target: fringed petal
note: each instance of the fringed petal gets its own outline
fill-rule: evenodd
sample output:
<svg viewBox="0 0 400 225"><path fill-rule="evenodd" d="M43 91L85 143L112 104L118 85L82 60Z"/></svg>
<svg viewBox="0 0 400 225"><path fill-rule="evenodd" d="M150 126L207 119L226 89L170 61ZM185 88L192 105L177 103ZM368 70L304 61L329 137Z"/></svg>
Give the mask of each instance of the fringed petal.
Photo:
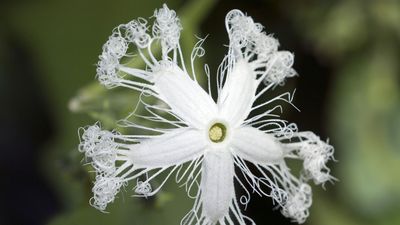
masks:
<svg viewBox="0 0 400 225"><path fill-rule="evenodd" d="M235 195L233 180L234 174L234 166L231 154L226 149L209 149L209 151L205 154L203 164L203 170L201 182L201 187L202 195L201 197L203 205L203 214L208 220L214 223L224 218L229 212L229 208Z"/></svg>
<svg viewBox="0 0 400 225"><path fill-rule="evenodd" d="M270 134L266 134L258 129L252 127L246 126L247 127L242 127L235 130L232 139L232 147L237 155L246 160L256 164L267 164L281 162L283 159L283 150L281 145L279 141L277 141L275 137Z"/></svg>
<svg viewBox="0 0 400 225"><path fill-rule="evenodd" d="M130 159L136 168L153 168L168 167L174 165L179 165L188 161L193 160L201 155L206 147L207 142L201 132L197 130L188 128L179 128L159 136L143 141L137 145L133 145L129 154Z"/></svg>
<svg viewBox="0 0 400 225"><path fill-rule="evenodd" d="M163 66L155 75L155 89L159 95L159 98L167 104L177 116L191 126L201 129L213 118L217 115L217 107L211 96L204 91L198 83L194 81L183 71L177 66L173 64Z"/></svg>
<svg viewBox="0 0 400 225"><path fill-rule="evenodd" d="M250 66L245 60L241 60L236 63L231 73L227 77L223 88L218 99L218 105L220 112L220 116L225 119L231 124L232 128L234 128L242 123L246 118L250 112L252 105L254 101L255 95L257 88L256 75Z"/></svg>

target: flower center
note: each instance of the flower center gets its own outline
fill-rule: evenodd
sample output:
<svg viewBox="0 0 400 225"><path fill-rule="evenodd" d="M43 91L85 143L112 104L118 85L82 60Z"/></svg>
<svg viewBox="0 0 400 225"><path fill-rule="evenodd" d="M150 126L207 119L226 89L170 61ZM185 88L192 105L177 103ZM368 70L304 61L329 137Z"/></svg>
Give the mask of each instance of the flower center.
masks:
<svg viewBox="0 0 400 225"><path fill-rule="evenodd" d="M217 143L221 142L225 139L226 135L226 126L221 123L216 123L212 125L209 130L209 137L211 141Z"/></svg>

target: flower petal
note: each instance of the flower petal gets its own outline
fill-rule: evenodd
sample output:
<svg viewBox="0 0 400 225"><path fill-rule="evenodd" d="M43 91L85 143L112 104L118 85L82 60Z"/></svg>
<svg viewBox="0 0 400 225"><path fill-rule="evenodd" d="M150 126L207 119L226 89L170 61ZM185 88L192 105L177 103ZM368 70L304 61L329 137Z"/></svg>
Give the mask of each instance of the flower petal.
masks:
<svg viewBox="0 0 400 225"><path fill-rule="evenodd" d="M173 64L173 65L165 67L155 74L155 85L156 89L159 94L161 99L169 105L174 113L191 126L198 128L204 127L217 113L217 108L215 103L211 97L202 89L198 83L190 79L189 75L180 69L177 65Z"/></svg>
<svg viewBox="0 0 400 225"><path fill-rule="evenodd" d="M246 118L250 112L253 104L257 87L256 75L250 66L250 64L244 60L239 60L234 67L232 71L228 76L218 100L218 104L220 112L221 117L227 119L231 123L233 127L240 125Z"/></svg>
<svg viewBox="0 0 400 225"><path fill-rule="evenodd" d="M131 149L129 156L135 167L142 168L151 168L168 167L174 165L178 165L194 159L203 153L207 143L202 133L198 130L186 128L179 128L164 134L142 142Z"/></svg>
<svg viewBox="0 0 400 225"><path fill-rule="evenodd" d="M236 129L233 134L231 145L233 148L234 153L244 159L256 164L275 163L281 161L283 158L283 150L281 144L273 136L250 126L247 126Z"/></svg>
<svg viewBox="0 0 400 225"><path fill-rule="evenodd" d="M204 156L201 184L203 208L203 215L214 224L224 217L229 215L229 208L232 201L235 196L234 187L234 165L232 155L226 149L210 149Z"/></svg>

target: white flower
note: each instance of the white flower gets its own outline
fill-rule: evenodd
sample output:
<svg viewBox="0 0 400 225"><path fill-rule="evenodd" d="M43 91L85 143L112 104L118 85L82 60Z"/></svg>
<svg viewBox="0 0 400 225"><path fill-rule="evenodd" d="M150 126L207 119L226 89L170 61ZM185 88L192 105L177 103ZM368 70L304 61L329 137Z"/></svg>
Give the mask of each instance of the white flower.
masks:
<svg viewBox="0 0 400 225"><path fill-rule="evenodd" d="M306 182L312 178L318 185L333 179L326 164L328 160L333 158L333 148L310 132L298 132L296 125L279 118L280 102L292 103L292 94L285 93L262 103L260 98L269 90L296 74L292 68L294 55L285 51L278 51L279 42L270 35L265 34L261 26L237 9L227 13L226 25L230 40L229 49L217 72L217 92L212 92L209 68L204 66L208 85L204 90L198 82L193 65L195 58L204 55L204 50L201 46L204 40L200 40L193 49L190 73L185 66L179 43L181 26L175 12L165 5L154 13L155 20L152 35L147 33L146 21L142 18L117 27L104 47L97 70L99 80L108 87L127 87L142 93L140 101L146 112L142 115L131 115L151 122L152 126L133 123L128 118L119 124L134 129L137 134L127 135L102 130L98 124L85 128L79 150L90 159L97 173L91 204L101 210L105 210L107 204L113 201L120 188L129 180L136 180L135 195L145 197L155 195L173 173L177 182L184 186L189 196L195 199L194 207L182 220L181 224L255 224L252 220L241 213L240 205L246 205L250 200L250 193L271 197L281 209L283 215L301 223L307 218L311 204L311 188ZM138 55L146 65L145 70L122 65L120 59L135 57L128 50L136 46ZM300 179L293 175L285 162L286 157L303 160L304 169ZM156 58L152 51L153 42L161 41L162 55ZM153 188L149 185L158 176L164 176L160 186ZM237 198L234 183L245 191L246 195ZM150 104L145 101L149 96L159 100L157 104ZM236 166L241 175L235 173ZM249 168L250 163L255 171Z"/></svg>

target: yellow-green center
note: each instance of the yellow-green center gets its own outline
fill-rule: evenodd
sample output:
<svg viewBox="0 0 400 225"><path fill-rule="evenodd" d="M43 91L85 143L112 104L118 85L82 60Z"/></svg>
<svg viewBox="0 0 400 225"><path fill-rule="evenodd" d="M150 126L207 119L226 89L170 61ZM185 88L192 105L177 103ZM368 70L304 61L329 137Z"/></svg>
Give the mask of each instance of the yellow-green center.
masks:
<svg viewBox="0 0 400 225"><path fill-rule="evenodd" d="M209 137L211 141L217 143L221 142L225 139L226 135L226 126L221 123L216 123L212 125L209 130Z"/></svg>

